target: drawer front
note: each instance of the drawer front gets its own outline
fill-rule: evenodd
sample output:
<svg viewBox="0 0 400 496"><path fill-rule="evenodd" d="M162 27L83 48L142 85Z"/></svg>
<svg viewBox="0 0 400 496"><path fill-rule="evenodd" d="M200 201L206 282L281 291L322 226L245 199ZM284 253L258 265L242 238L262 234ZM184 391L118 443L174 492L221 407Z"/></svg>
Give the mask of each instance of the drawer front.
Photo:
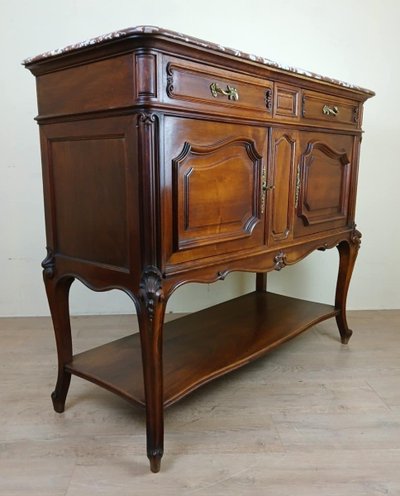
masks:
<svg viewBox="0 0 400 496"><path fill-rule="evenodd" d="M189 262L209 257L256 248L263 245L264 235L265 194L263 183L266 173L267 139L268 134L264 128L206 121L171 116L164 119L165 133L172 138L166 142L165 148L162 193L163 228L162 237L167 266Z"/></svg>
<svg viewBox="0 0 400 496"><path fill-rule="evenodd" d="M259 119L262 111L268 117L272 114L273 82L239 74L233 72L179 59L168 58L165 65L166 78L165 97L166 101L171 103L171 100L179 101L179 106L183 105L190 108L198 108L206 104L208 111L210 107L224 113L233 114L256 111Z"/></svg>
<svg viewBox="0 0 400 496"><path fill-rule="evenodd" d="M316 92L304 91L302 101L302 115L303 119L321 121L325 123L329 123L333 125L348 125L354 127L360 127L360 105L358 102Z"/></svg>

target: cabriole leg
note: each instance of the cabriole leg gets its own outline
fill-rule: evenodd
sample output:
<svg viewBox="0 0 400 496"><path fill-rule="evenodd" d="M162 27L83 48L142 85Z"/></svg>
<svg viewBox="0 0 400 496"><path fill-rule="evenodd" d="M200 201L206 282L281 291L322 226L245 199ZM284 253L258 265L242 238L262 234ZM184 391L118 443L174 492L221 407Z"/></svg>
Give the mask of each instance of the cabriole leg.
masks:
<svg viewBox="0 0 400 496"><path fill-rule="evenodd" d="M59 413L64 412L65 403L70 383L71 375L64 370L65 364L69 363L72 359L72 345L70 321L69 306L69 293L70 287L75 278L67 277L57 280L54 276L54 259L48 257L42 264L44 269L43 276L54 329L55 335L58 359L58 375L55 389L51 396L53 404L54 410Z"/></svg>
<svg viewBox="0 0 400 496"><path fill-rule="evenodd" d="M146 410L147 455L150 461L151 472L159 472L163 454L164 434L163 375L162 350L162 334L166 304L161 285L162 275L156 267L151 266L146 268L143 274L140 286L140 299L138 315L141 341Z"/></svg>
<svg viewBox="0 0 400 496"><path fill-rule="evenodd" d="M347 344L352 334L352 330L349 329L346 316L346 303L348 291L352 274L357 256L361 241L361 234L358 230L354 229L350 240L340 242L337 247L340 259L339 266L339 270L336 289L335 308L340 311L336 316L336 320L340 334L342 343Z"/></svg>

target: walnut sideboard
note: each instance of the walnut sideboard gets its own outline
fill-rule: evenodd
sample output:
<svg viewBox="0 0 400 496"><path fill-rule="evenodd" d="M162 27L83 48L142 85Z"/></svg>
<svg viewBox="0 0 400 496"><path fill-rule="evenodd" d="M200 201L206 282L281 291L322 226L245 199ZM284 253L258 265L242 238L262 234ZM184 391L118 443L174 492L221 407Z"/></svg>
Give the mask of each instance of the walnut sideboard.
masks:
<svg viewBox="0 0 400 496"><path fill-rule="evenodd" d="M47 244L47 256L41 265L55 332L58 356L58 378L52 398L56 412L63 412L72 373L146 408L147 452L152 472L158 472L163 453L163 423L164 409L203 384L245 364L324 319L336 317L342 343L347 343L352 333L346 321L346 298L361 236L355 225L355 206L363 104L374 92L298 69L282 67L274 62L156 27L142 26L113 33L25 60L24 65L36 76L43 174ZM74 356L72 348L68 296L74 278L97 292L118 288L128 294L136 307L140 332ZM332 307L266 292L266 274L302 260L314 250L338 247L340 258L335 301ZM255 292L164 324L165 308L174 289L188 282L210 283L222 279L231 271L256 272Z"/></svg>

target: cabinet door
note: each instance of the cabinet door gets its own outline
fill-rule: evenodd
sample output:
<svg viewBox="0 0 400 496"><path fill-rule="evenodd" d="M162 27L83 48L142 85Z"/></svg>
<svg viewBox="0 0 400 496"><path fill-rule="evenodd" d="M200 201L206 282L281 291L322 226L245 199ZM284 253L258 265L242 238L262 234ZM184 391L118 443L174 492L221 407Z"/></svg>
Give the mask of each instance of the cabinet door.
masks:
<svg viewBox="0 0 400 496"><path fill-rule="evenodd" d="M269 238L268 245L274 245L279 244L293 237L293 221L294 193L298 143L298 135L297 131L282 129L274 129L271 136L270 159L270 165L267 184L268 192L268 210Z"/></svg>
<svg viewBox="0 0 400 496"><path fill-rule="evenodd" d="M345 226L348 221L349 202L354 136L334 134L303 132L300 137L301 154L297 171L295 201L296 214L294 232L295 236L299 236Z"/></svg>
<svg viewBox="0 0 400 496"><path fill-rule="evenodd" d="M193 261L197 259L251 249L262 245L264 238L264 223L265 197L262 186L266 168L267 129L263 128L174 117L165 117L164 124L165 141L164 158L164 176L161 180L162 186L162 239L167 265Z"/></svg>

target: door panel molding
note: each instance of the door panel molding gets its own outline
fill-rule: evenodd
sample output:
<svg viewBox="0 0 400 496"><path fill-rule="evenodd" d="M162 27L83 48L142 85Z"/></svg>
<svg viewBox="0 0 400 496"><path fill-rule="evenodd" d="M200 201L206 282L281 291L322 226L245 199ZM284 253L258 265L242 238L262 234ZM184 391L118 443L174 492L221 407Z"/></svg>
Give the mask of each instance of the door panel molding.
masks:
<svg viewBox="0 0 400 496"><path fill-rule="evenodd" d="M297 216L301 218L305 226L312 226L318 224L343 220L347 218L350 171L351 162L346 151L342 150L336 150L320 140L312 140L307 143L306 148L300 159L299 169Z"/></svg>
<svg viewBox="0 0 400 496"><path fill-rule="evenodd" d="M255 226L261 219L261 187L260 180L262 168L262 155L257 151L255 142L251 138L237 137L232 139L217 142L211 145L200 145L186 141L179 155L172 159L174 202L173 214L174 228L174 250L179 250L231 240L250 236Z"/></svg>

